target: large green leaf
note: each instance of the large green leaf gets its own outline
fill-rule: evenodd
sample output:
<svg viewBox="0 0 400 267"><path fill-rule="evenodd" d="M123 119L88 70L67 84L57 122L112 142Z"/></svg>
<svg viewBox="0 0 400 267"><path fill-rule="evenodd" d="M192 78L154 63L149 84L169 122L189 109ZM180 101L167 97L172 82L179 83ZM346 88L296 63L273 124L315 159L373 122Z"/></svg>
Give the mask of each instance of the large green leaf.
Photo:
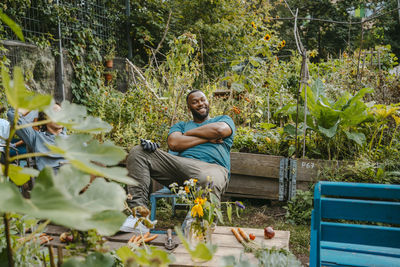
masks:
<svg viewBox="0 0 400 267"><path fill-rule="evenodd" d="M362 133L352 132L344 131L348 139L355 141L358 145L362 146L366 141L366 138L364 134Z"/></svg>
<svg viewBox="0 0 400 267"><path fill-rule="evenodd" d="M22 167L11 164L9 166L8 176L16 185L20 186L24 184L29 181L31 177L33 177L37 176L39 172L37 170L29 168L22 168ZM5 166L0 164L1 168L0 169L2 174L4 174L4 170Z"/></svg>
<svg viewBox="0 0 400 267"><path fill-rule="evenodd" d="M42 95L29 91L25 87L24 80L21 68L17 67L14 68L14 78L12 82L10 82L10 78L8 74L7 70L4 66L1 71L2 73L3 84L7 98L9 104L16 109L21 108L32 110L42 110L48 106L51 102L52 97L49 95Z"/></svg>
<svg viewBox="0 0 400 267"><path fill-rule="evenodd" d="M11 29L16 35L20 40L24 42L25 41L24 38L21 27L17 24L5 14L0 9L0 20L2 20L5 24L11 28Z"/></svg>
<svg viewBox="0 0 400 267"><path fill-rule="evenodd" d="M67 260L62 266L63 267L113 267L115 263L115 259L112 255L104 254L99 252L95 252L90 254L83 260L82 260L78 258L72 258Z"/></svg>
<svg viewBox="0 0 400 267"><path fill-rule="evenodd" d="M124 207L124 202L126 197L124 189L120 185L111 182L107 182L102 178L96 178L84 193L80 194L81 190L89 183L89 176L75 169L69 165L65 165L60 170L58 174L54 175L51 168L46 168L41 171L36 181L34 189L32 190L30 199L24 199L16 186L9 182L4 182L0 187L0 211L5 212L12 212L30 215L39 219L49 219L54 223L75 229L85 231L91 229L96 229L100 234L107 235L111 235L118 231L125 219L125 215L121 212Z"/></svg>
<svg viewBox="0 0 400 267"><path fill-rule="evenodd" d="M61 110L57 112L53 112L52 106L48 107L45 111L51 120L72 130L80 132L86 132L95 133L108 132L113 128L107 123L98 118L87 115L86 107L65 101L61 102Z"/></svg>
<svg viewBox="0 0 400 267"><path fill-rule="evenodd" d="M335 125L328 129L321 127L323 126L318 126L318 130L323 134L329 138L332 138L337 132L338 124L339 126L339 121L337 121L337 123Z"/></svg>
<svg viewBox="0 0 400 267"><path fill-rule="evenodd" d="M48 145L49 149L53 152L61 155L67 159L70 164L82 171L111 179L122 183L131 184L135 184L134 180L128 177L126 168L116 167L106 167L117 164L126 157L126 152L121 148L116 146L110 142L100 143L87 134L77 134L75 135L71 135L66 138L56 137L56 146Z"/></svg>

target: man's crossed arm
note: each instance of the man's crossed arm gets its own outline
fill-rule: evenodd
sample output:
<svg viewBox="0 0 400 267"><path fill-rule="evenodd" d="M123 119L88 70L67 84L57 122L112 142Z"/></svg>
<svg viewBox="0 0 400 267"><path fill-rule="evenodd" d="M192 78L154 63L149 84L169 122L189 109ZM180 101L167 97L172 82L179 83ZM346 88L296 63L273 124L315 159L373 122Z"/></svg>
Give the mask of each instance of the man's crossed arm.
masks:
<svg viewBox="0 0 400 267"><path fill-rule="evenodd" d="M216 143L222 143L223 141L222 139L231 135L232 134L232 130L228 124L224 122L215 122L213 123L207 124L188 131L184 133L178 132L174 132L169 135L168 140L168 145L170 150L179 152L195 146L201 144L209 142Z"/></svg>

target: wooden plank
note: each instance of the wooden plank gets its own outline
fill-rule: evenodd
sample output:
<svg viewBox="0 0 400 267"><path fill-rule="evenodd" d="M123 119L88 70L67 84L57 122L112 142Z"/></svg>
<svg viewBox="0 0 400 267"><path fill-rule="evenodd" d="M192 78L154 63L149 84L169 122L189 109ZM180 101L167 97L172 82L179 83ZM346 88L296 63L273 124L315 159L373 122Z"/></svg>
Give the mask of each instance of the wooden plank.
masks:
<svg viewBox="0 0 400 267"><path fill-rule="evenodd" d="M376 222L396 224L400 221L400 202L379 201L367 200L349 199L327 198L321 198L321 218L334 219L338 219L362 221Z"/></svg>
<svg viewBox="0 0 400 267"><path fill-rule="evenodd" d="M256 241L268 248L276 247L278 248L289 249L290 232L288 231L275 230L275 237L271 239L264 239L264 229L248 228L240 228L248 234L253 233L256 237L255 241ZM218 226L213 234L213 239L211 240L216 240L216 244L220 246L235 247L243 247L235 238L231 231L231 227L222 226Z"/></svg>
<svg viewBox="0 0 400 267"><path fill-rule="evenodd" d="M267 177L279 179L279 168L280 160L284 157L278 156L267 155L259 154L245 153L235 152L231 152L231 174L237 174L253 176Z"/></svg>
<svg viewBox="0 0 400 267"><path fill-rule="evenodd" d="M264 199L279 199L279 180L270 178L262 177L250 176L244 175L232 174L226 193L231 193L247 195L254 195Z"/></svg>
<svg viewBox="0 0 400 267"><path fill-rule="evenodd" d="M371 225L349 224L341 223L325 222L321 222L321 241L326 241L346 243L362 244L364 245L389 247L400 248L400 228L394 227L387 227Z"/></svg>
<svg viewBox="0 0 400 267"><path fill-rule="evenodd" d="M321 195L338 196L349 197L364 198L366 197L370 199L393 199L400 200L400 185L386 184L376 184L360 183L338 182L328 182L324 181L320 183L321 185Z"/></svg>
<svg viewBox="0 0 400 267"><path fill-rule="evenodd" d="M335 161L323 160L301 159L296 159L297 163L296 181L301 182L303 181L308 182L313 182L317 181L319 177L319 173L325 169L339 169L345 171L348 166L353 166L355 162L345 161Z"/></svg>
<svg viewBox="0 0 400 267"><path fill-rule="evenodd" d="M182 252L174 253L176 261L169 266L177 267L192 266L200 266L217 267L222 266L222 258L225 256L234 256L238 260L240 256L244 249L230 248L219 248L211 261L199 263L200 262L193 262L189 253ZM248 253L244 253L247 258L249 259L253 266L258 266L258 260L252 254Z"/></svg>

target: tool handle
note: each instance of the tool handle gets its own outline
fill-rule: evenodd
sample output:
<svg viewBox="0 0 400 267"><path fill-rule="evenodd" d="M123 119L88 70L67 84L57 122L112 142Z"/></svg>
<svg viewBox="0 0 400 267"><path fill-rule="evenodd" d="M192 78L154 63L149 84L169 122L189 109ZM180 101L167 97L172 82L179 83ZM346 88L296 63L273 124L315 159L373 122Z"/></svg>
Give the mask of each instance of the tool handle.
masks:
<svg viewBox="0 0 400 267"><path fill-rule="evenodd" d="M167 232L167 240L173 239L172 238L172 229L168 229Z"/></svg>

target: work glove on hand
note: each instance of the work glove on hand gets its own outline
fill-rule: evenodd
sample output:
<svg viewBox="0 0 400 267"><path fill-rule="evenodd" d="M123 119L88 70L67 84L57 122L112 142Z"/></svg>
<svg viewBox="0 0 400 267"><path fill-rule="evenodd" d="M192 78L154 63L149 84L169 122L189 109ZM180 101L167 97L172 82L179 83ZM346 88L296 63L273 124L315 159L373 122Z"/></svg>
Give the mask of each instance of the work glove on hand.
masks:
<svg viewBox="0 0 400 267"><path fill-rule="evenodd" d="M152 142L150 140L140 139L141 143L141 145L145 151L152 152L153 152L158 148L160 147L158 143Z"/></svg>

